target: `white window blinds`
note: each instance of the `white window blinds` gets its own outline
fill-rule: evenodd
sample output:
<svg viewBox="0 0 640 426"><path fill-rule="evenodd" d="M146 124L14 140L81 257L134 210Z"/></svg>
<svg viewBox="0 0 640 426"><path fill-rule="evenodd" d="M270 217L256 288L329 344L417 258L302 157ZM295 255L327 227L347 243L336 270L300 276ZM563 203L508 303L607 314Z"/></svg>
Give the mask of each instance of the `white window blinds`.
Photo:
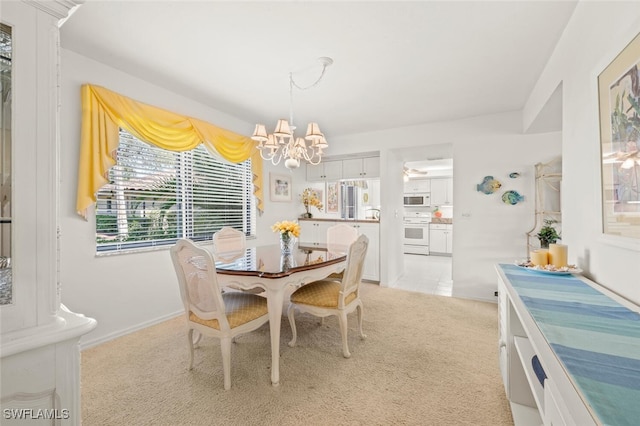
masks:
<svg viewBox="0 0 640 426"><path fill-rule="evenodd" d="M189 238L195 241L211 239L212 234L224 226L230 226L248 235L253 235L254 207L252 188L252 175L250 159L237 165L215 158L201 145L192 151L182 152L167 151L141 141L121 129L116 165L109 171L109 183L97 193L96 216L96 239L98 252L130 250L172 244L179 238Z"/></svg>

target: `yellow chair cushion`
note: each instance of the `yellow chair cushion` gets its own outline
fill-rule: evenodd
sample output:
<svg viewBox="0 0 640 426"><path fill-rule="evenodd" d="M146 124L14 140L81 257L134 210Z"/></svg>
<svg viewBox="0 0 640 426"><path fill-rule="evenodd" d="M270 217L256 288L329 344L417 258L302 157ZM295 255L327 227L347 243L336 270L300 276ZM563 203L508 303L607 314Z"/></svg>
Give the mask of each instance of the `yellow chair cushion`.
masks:
<svg viewBox="0 0 640 426"><path fill-rule="evenodd" d="M266 298L251 294L231 292L222 294L225 305L227 319L231 329L247 323L268 313L267 303ZM220 328L218 319L204 320L190 311L189 320L219 330Z"/></svg>
<svg viewBox="0 0 640 426"><path fill-rule="evenodd" d="M328 276L327 279L335 279L340 280L343 278L344 272L345 271L342 271L338 273L333 273Z"/></svg>
<svg viewBox="0 0 640 426"><path fill-rule="evenodd" d="M324 281L317 281L301 287L292 294L290 299L292 303L331 308L337 308L341 286L339 282L323 280ZM348 295L345 299L345 306L356 298L355 292Z"/></svg>

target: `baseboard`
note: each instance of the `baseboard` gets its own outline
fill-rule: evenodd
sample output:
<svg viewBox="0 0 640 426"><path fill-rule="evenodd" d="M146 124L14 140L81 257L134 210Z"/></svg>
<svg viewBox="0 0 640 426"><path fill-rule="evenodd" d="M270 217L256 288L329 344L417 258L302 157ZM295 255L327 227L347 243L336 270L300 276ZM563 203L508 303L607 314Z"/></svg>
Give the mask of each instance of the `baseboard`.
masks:
<svg viewBox="0 0 640 426"><path fill-rule="evenodd" d="M470 300L482 302L487 302L491 303L496 304L498 303L497 298L494 296L490 298L486 298L477 296L461 295L456 294L452 294L452 297L460 299Z"/></svg>
<svg viewBox="0 0 640 426"><path fill-rule="evenodd" d="M160 323L184 314L183 310L175 312L132 326L95 339L84 341L80 343L80 351L94 347L112 340L126 335L143 329Z"/></svg>

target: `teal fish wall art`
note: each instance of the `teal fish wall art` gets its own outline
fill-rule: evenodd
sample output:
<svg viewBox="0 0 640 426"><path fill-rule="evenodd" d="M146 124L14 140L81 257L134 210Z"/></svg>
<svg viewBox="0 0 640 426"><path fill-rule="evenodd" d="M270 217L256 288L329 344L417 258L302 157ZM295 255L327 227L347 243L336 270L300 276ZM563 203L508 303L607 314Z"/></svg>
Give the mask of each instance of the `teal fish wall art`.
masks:
<svg viewBox="0 0 640 426"><path fill-rule="evenodd" d="M504 192L502 196L502 200L505 204L514 205L520 202L524 201L524 196L520 195L517 191L511 190Z"/></svg>
<svg viewBox="0 0 640 426"><path fill-rule="evenodd" d="M502 185L499 181L493 178L493 176L485 176L481 184L477 184L477 191L486 194L491 194L497 191Z"/></svg>

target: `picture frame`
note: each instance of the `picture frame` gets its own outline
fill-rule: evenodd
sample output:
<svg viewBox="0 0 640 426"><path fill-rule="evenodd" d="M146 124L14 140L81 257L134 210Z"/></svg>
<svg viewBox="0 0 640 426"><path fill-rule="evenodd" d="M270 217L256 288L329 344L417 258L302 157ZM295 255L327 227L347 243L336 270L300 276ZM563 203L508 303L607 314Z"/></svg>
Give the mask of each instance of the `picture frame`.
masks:
<svg viewBox="0 0 640 426"><path fill-rule="evenodd" d="M338 213L339 199L339 181L333 182L326 182L326 192L327 196L325 206L325 211L328 213Z"/></svg>
<svg viewBox="0 0 640 426"><path fill-rule="evenodd" d="M323 205L323 206L325 205L324 194L325 189L323 188L313 188L313 189L316 194L316 196L318 199Z"/></svg>
<svg viewBox="0 0 640 426"><path fill-rule="evenodd" d="M607 235L620 236L640 240L640 169L640 123L637 119L640 113L640 38L639 32L597 77L600 136L601 172L602 215L602 234Z"/></svg>
<svg viewBox="0 0 640 426"><path fill-rule="evenodd" d="M288 202L292 201L292 179L290 175L270 173L270 200L273 202Z"/></svg>

